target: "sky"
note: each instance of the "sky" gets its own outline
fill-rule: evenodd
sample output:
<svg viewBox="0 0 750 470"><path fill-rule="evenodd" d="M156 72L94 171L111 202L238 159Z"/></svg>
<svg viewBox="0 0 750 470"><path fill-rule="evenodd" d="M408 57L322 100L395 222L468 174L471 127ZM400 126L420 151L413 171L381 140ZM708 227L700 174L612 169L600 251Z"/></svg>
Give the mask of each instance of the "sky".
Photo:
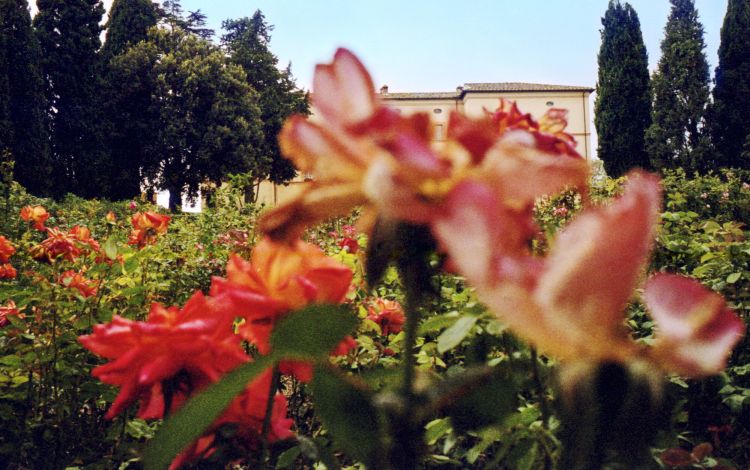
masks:
<svg viewBox="0 0 750 470"><path fill-rule="evenodd" d="M495 82L512 81L595 87L597 71L596 59L600 43L601 20L609 0L464 0L460 3L454 0L380 0L376 2L360 0L181 0L185 11L201 10L207 17L209 25L220 34L222 20L251 16L259 8L274 27L270 49L278 56L282 67L291 62L298 85L310 89L314 64L330 61L337 47L347 47L356 53L370 70L377 87L387 84L391 92L450 91L467 82ZM658 62L663 31L670 9L669 0L629 0L639 15L652 73ZM727 0L696 0L699 17L705 31L706 53L712 72L716 65L721 24L726 10ZM105 7L109 8L113 0L104 0Z"/></svg>
<svg viewBox="0 0 750 470"><path fill-rule="evenodd" d="M514 81L595 87L597 71L596 59L600 43L601 19L608 5L608 0L462 0L363 1L359 0L213 0L182 0L183 9L191 11L199 9L208 17L209 25L219 32L222 20L250 16L259 8L274 27L270 48L285 66L290 61L299 85L309 89L315 64L330 61L336 47L348 47L359 56L371 72L377 87L387 84L392 92L419 91L450 91L466 82L491 82ZM629 0L639 16L652 72L656 67L660 54L660 44L670 8L669 0ZM706 53L712 72L716 65L720 30L728 0L696 0L696 6L705 31Z"/></svg>

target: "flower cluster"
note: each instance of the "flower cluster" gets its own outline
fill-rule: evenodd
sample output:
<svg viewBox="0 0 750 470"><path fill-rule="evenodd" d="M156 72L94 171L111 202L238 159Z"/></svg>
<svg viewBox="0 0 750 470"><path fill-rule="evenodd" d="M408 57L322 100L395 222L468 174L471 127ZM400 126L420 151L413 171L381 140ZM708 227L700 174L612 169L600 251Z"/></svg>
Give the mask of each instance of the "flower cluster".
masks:
<svg viewBox="0 0 750 470"><path fill-rule="evenodd" d="M367 318L377 324L380 328L382 335L387 336L392 333L397 333L401 331L402 327L406 320L402 306L397 301L380 298L376 298L368 308L368 314Z"/></svg>
<svg viewBox="0 0 750 470"><path fill-rule="evenodd" d="M478 120L453 112L448 121L447 140L439 147L432 146L430 116L422 112L405 117L380 103L369 74L351 51L337 50L332 63L318 66L314 79L314 103L321 119L315 123L300 116L289 120L280 134L281 148L302 171L315 176L296 197L264 214L259 227L273 238L292 241L307 226L331 216L341 215L361 204L365 228L376 218L403 221L428 227L453 268L466 277L489 308L523 338L548 353L569 361L616 362L647 360L667 371L694 377L719 372L745 327L723 299L688 278L659 273L646 283L643 298L658 325L656 343L649 349L629 339L622 314L643 273L651 252L660 205L660 185L656 176L632 172L624 195L608 208L589 207L556 238L548 257L535 256L529 248L538 230L533 218L533 205L539 197L576 187L586 200L589 165L575 150L573 138L565 132L566 116L564 110L552 109L538 121L520 111L514 103L502 99L498 108Z"/></svg>
<svg viewBox="0 0 750 470"><path fill-rule="evenodd" d="M359 251L360 247L357 237L357 231L355 227L350 225L344 225L341 230L341 234L335 231L330 232L330 236L336 241L336 245L343 250L353 254L357 253Z"/></svg>
<svg viewBox="0 0 750 470"><path fill-rule="evenodd" d="M138 416L143 419L164 417L166 413L178 410L188 397L217 381L230 370L251 360L242 345L243 340L250 343L263 355L270 351L270 336L276 322L286 314L312 303L338 303L344 300L352 275L349 269L324 255L318 248L300 241L291 246L263 239L255 248L249 261L234 254L227 265L227 278L213 278L209 297L197 291L182 308L153 305L146 321L134 321L115 316L110 324L95 326L92 334L80 338L81 343L91 351L112 361L93 370L93 374L104 382L120 387L120 392L107 413L109 419L136 402L140 402ZM266 373L247 386L212 427L173 462L175 468L185 462L210 455L213 451L214 435L220 425L230 423L238 425L238 438L250 448L255 447L260 436L271 385L270 374ZM269 440L285 439L291 435L291 420L286 418L286 398L277 393L273 399ZM310 379L312 371L309 365L300 363L281 363L280 370L285 373L292 373L301 379ZM351 347L351 340L344 343L344 349Z"/></svg>
<svg viewBox="0 0 750 470"><path fill-rule="evenodd" d="M9 262L10 257L15 253L16 249L6 237L0 235L0 279L15 278L17 274L16 270Z"/></svg>
<svg viewBox="0 0 750 470"><path fill-rule="evenodd" d="M46 231L45 222L50 216L50 215L43 206L26 206L21 209L20 215L22 219L26 221L34 224L34 228L39 231Z"/></svg>
<svg viewBox="0 0 750 470"><path fill-rule="evenodd" d="M70 289L76 289L84 297L90 297L97 294L98 289L97 283L95 281L85 278L81 272L77 272L73 270L67 270L59 276L59 284Z"/></svg>
<svg viewBox="0 0 750 470"><path fill-rule="evenodd" d="M276 243L264 238L254 247L250 262L235 255L228 261L226 278L213 278L210 295L226 303L228 309L233 315L245 319L239 328L240 335L256 347L263 354L270 352L269 338L276 322L290 312L313 303L341 303L347 294L353 275L349 268L326 256L320 248L298 240L291 245ZM312 370L309 365L298 363L282 363L281 370L294 375L300 380L307 381L311 378Z"/></svg>
<svg viewBox="0 0 750 470"><path fill-rule="evenodd" d="M7 326L10 322L8 319L9 316L15 316L23 319L23 313L22 315L13 300L8 300L5 305L0 305L0 328Z"/></svg>
<svg viewBox="0 0 750 470"><path fill-rule="evenodd" d="M100 252L100 246L98 242L92 238L89 228L79 226L75 226L67 232L57 228L46 228L47 238L39 244L31 248L30 252L33 258L39 260L45 260L51 263L60 258L64 259L68 261L73 261L84 253L92 251L95 252Z"/></svg>
<svg viewBox="0 0 750 470"><path fill-rule="evenodd" d="M132 245L136 245L140 248L155 243L158 236L166 233L171 217L161 214L147 211L134 213L131 219L133 229L129 237L128 244Z"/></svg>

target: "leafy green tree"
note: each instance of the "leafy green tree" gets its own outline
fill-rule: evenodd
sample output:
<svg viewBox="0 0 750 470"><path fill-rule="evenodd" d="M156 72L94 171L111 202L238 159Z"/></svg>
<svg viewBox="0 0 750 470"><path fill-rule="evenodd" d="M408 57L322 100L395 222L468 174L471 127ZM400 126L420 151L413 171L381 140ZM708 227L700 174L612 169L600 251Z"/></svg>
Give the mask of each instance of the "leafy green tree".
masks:
<svg viewBox="0 0 750 470"><path fill-rule="evenodd" d="M245 73L239 66L228 63L225 54L211 43L177 27L172 31L153 28L149 34L149 40L138 44L113 59L112 66L117 79L131 84L130 91L141 94L142 89L151 89L149 102L140 115L144 120L143 133L140 137L142 157L141 167L146 183L156 189L170 190L170 208L177 208L180 193L195 197L203 184L209 183L220 184L229 174L253 171L257 163L255 150L262 141L263 137L256 92L248 85Z"/></svg>
<svg viewBox="0 0 750 470"><path fill-rule="evenodd" d="M112 170L108 196L115 201L137 196L141 190L141 165L144 159L142 137L148 133L152 119L146 114L151 100L151 89L141 76L129 77L129 81L125 81L120 70L113 70L109 63L113 57L124 52L129 47L148 38L148 29L157 25L159 17L155 5L149 0L115 0L110 11L110 16L107 26L107 39L101 52L106 64L105 109L111 129L107 141L112 157Z"/></svg>
<svg viewBox="0 0 750 470"><path fill-rule="evenodd" d="M635 167L650 167L645 148L644 134L651 122L650 114L651 110L647 51L644 45L637 13L628 3L622 4L617 0L611 0L602 20L603 28L601 32L602 41L598 57L598 71L597 94L595 105L595 124L598 135L598 157L602 160L607 174L613 177L618 177Z"/></svg>
<svg viewBox="0 0 750 470"><path fill-rule="evenodd" d="M741 157L743 145L750 140L750 120L747 115L747 111L750 107L750 48L750 0L729 0L727 10L721 32L721 41L718 53L719 64L715 72L715 86L713 92L714 104L712 110L712 139L719 155L718 164L722 166L750 168L750 159Z"/></svg>
<svg viewBox="0 0 750 470"><path fill-rule="evenodd" d="M705 130L707 108L709 100L709 68L704 52L703 30L693 0L671 0L672 7L665 29L665 36L661 44L662 55L651 82L654 95L653 108L653 122L647 133L647 146L653 167L667 169L680 167L690 170L701 170L708 166L706 160L709 156L708 139Z"/></svg>
<svg viewBox="0 0 750 470"><path fill-rule="evenodd" d="M102 82L101 63L97 52L101 45L99 37L101 30L100 23L104 10L100 0L38 0L39 13L33 20L42 51L41 69L45 83L50 126L52 153L55 165L55 194L59 195L70 192L86 197L98 197L106 194L111 164L109 153L104 140L106 130L101 95Z"/></svg>
<svg viewBox="0 0 750 470"><path fill-rule="evenodd" d="M295 177L296 170L292 163L281 155L277 138L286 118L295 113L309 114L308 94L297 88L289 66L283 70L278 69L278 59L269 49L273 25L268 25L262 12L258 9L251 17L223 21L223 28L226 32L222 38L222 44L230 55L233 62L241 66L247 75L248 82L259 94L259 102L262 115L264 139L258 151L261 162L258 173L252 176L257 180L269 179L276 183L284 183Z"/></svg>
<svg viewBox="0 0 750 470"><path fill-rule="evenodd" d="M46 123L44 88L39 66L40 55L39 46L32 29L28 4L27 0L0 0L0 152L8 150L15 161L13 177L31 192L40 195L44 195L50 192L52 181L51 177L52 169L50 158Z"/></svg>
<svg viewBox="0 0 750 470"><path fill-rule="evenodd" d="M156 25L158 21L158 14L152 0L114 0L109 13L109 19L106 26L106 41L101 50L102 55L107 61L113 56L123 52L129 46L135 44L147 38L148 29Z"/></svg>

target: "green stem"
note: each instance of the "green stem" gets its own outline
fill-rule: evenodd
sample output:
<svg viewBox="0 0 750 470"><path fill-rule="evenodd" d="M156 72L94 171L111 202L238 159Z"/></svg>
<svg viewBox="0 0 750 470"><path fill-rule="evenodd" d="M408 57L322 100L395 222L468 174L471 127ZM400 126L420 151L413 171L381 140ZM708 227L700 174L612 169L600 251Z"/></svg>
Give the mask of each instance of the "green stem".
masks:
<svg viewBox="0 0 750 470"><path fill-rule="evenodd" d="M547 399L545 383L543 383L539 369L539 361L537 349L531 347L532 373L533 380L536 388L539 401L543 427L548 430L548 426L550 415L549 405Z"/></svg>
<svg viewBox="0 0 750 470"><path fill-rule="evenodd" d="M262 461L267 462L270 457L268 442L268 436L270 432L272 416L273 412L274 400L278 387L280 379L280 373L279 366L277 365L273 368L271 381L269 389L261 435L261 439L263 444L263 452Z"/></svg>

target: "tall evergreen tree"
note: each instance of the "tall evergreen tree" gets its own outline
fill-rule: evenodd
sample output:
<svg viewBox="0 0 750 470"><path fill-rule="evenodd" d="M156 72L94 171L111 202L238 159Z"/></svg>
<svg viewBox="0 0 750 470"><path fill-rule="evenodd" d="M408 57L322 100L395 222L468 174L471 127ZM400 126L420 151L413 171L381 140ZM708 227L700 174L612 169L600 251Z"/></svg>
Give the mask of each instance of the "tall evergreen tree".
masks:
<svg viewBox="0 0 750 470"><path fill-rule="evenodd" d="M135 197L141 192L141 167L144 160L144 150L143 136L147 134L152 121L147 114L151 100L152 86L148 86L146 77L139 76L131 77L125 82L121 76L121 70L115 70L111 65L112 58L122 53L129 47L148 38L148 30L156 25L159 18L156 7L150 0L114 0L107 25L107 38L101 52L105 63L105 109L111 130L108 134L107 143L111 153L112 169L108 195L110 199L117 200Z"/></svg>
<svg viewBox="0 0 750 470"><path fill-rule="evenodd" d="M49 193L52 185L52 168L50 160L46 120L44 89L42 78L39 68L40 53L38 43L32 29L28 3L26 0L0 0L0 151L8 150L14 159L14 178L34 194L45 195Z"/></svg>
<svg viewBox="0 0 750 470"><path fill-rule="evenodd" d="M156 25L158 21L157 9L151 0L114 0L109 13L109 19L106 25L106 40L101 52L106 62L113 56L123 52L127 47L147 38L148 29Z"/></svg>
<svg viewBox="0 0 750 470"><path fill-rule="evenodd" d="M703 27L699 21L693 0L671 0L672 7L665 29L665 36L661 44L662 55L652 81L653 97L653 122L647 133L647 146L653 166L660 169L681 167L690 170L701 170L708 166L706 160L709 156L708 136L705 129L707 108L709 101L709 68L704 52Z"/></svg>
<svg viewBox="0 0 750 470"><path fill-rule="evenodd" d="M292 163L281 155L277 138L286 118L295 113L309 113L308 94L297 88L289 66L284 70L278 69L278 59L269 49L273 25L268 25L262 12L258 9L252 17L224 21L223 28L226 32L222 39L222 44L230 55L233 62L241 66L247 75L248 82L259 94L259 102L263 124L264 138L258 153L262 163L258 168L259 172L254 176L256 180L269 179L276 183L284 183L295 177L296 171Z"/></svg>
<svg viewBox="0 0 750 470"><path fill-rule="evenodd" d="M206 15L202 13L200 9L195 11L188 11L186 15L181 5L180 0L164 0L159 11L164 23L172 30L177 28L207 40L210 40L214 35L214 30L206 27Z"/></svg>
<svg viewBox="0 0 750 470"><path fill-rule="evenodd" d="M101 99L101 63L97 52L101 45L99 37L101 30L100 22L104 11L101 0L38 0L39 13L33 21L42 50L42 71L45 82L49 111L52 151L56 166L56 193L72 192L85 197L95 197L106 194L111 166L108 150L104 142L105 124Z"/></svg>
<svg viewBox="0 0 750 470"><path fill-rule="evenodd" d="M713 92L714 104L712 110L712 138L718 154L718 164L724 166L750 168L750 158L743 158L743 146L750 142L750 120L746 114L750 107L750 0L729 0L727 10L721 32L721 41L718 53L719 64L715 72L715 86ZM745 154L750 156L750 150Z"/></svg>
<svg viewBox="0 0 750 470"><path fill-rule="evenodd" d="M598 71L597 94L595 105L595 124L598 136L598 157L602 160L607 174L613 177L618 177L635 167L650 167L645 148L644 134L651 122L650 114L651 110L647 51L643 42L639 19L634 9L627 2L623 5L617 0L610 0L608 8L602 20L603 28L601 32L602 41L598 57Z"/></svg>

